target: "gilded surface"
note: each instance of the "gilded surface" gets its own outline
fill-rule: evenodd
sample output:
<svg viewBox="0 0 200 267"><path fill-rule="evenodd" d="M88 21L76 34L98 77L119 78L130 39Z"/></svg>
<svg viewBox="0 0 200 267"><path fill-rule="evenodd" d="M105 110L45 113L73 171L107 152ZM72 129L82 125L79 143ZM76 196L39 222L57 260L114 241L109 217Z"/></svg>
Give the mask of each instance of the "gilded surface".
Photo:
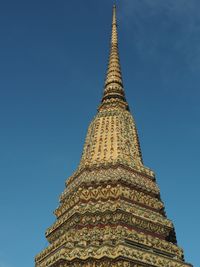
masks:
<svg viewBox="0 0 200 267"><path fill-rule="evenodd" d="M106 168L104 170L103 168L90 171L84 171L79 174L71 179L70 183L67 182L68 186L64 192L61 196L61 200L70 192L75 190L83 183L87 185L85 186L89 186L94 183L97 184L118 182L119 181L129 185L130 186L134 186L138 189L140 189L144 191L145 192L150 193L155 195L159 195L160 192L158 187L156 183L152 180L148 178L141 174L136 173L129 171L124 168L120 166L121 162L117 163L116 161L115 165L111 164L107 164Z"/></svg>
<svg viewBox="0 0 200 267"><path fill-rule="evenodd" d="M85 247L88 245L102 245L110 242L112 244L120 240L128 240L132 242L132 244L141 244L144 248L147 247L156 250L158 254L159 250L163 254L168 254L181 260L183 256L183 251L177 246L171 243L156 237L153 237L150 235L139 233L132 229L131 231L129 228L120 226L114 227L105 226L104 228L100 228L96 227L89 229L86 227L75 231L71 229L63 234L53 243L46 249L37 256L37 260L41 260L49 254L55 251L60 247L61 247L65 244L72 247L76 247L77 245L81 247Z"/></svg>
<svg viewBox="0 0 200 267"><path fill-rule="evenodd" d="M125 244L118 244L114 246L106 245L102 247L92 246L88 248L83 248L79 247L73 248L64 247L54 253L47 259L40 263L39 264L40 267L51 266L60 260L71 261L77 259L85 261L90 258L94 258L99 260L105 257L112 259L116 259L122 256L126 258L134 261L138 261L142 264L146 264L150 266L161 267L185 267L190 265L176 259L171 258L160 255L150 251L146 251L139 248L129 246ZM37 262L36 265L37 267Z"/></svg>
<svg viewBox="0 0 200 267"><path fill-rule="evenodd" d="M117 109L116 110L100 111L89 127L88 133L85 144L83 154L80 165L81 170L84 166L91 167L97 164L101 165L108 164L114 162L119 161L128 166L138 169L142 166L142 162L138 138L134 120L132 116L129 111Z"/></svg>
<svg viewBox="0 0 200 267"><path fill-rule="evenodd" d="M147 232L155 236L158 236L163 239L168 237L171 231L171 229L163 225L154 223L138 217L138 218L128 213L120 211L113 212L109 211L105 211L107 212L101 213L97 212L93 214L91 213L87 213L83 215L76 214L72 217L67 220L63 220L61 224L55 224L47 230L46 235L47 239L51 244L53 242L61 236L63 232L67 231L72 228L75 230L78 227L82 228L87 226L88 228L98 225L102 227L109 225L111 226L122 225L137 229L139 231Z"/></svg>
<svg viewBox="0 0 200 267"><path fill-rule="evenodd" d="M65 189L60 198L59 207L55 210L56 222L46 230L46 236L50 245L35 257L35 263L36 267L124 267L186 267L192 266L184 262L183 250L177 245L175 232L173 224L166 216L163 203L160 198L160 193L153 171L144 166L135 122L130 112L125 96L123 85L118 50L118 41L115 6L113 12L112 30L110 54L104 88L104 94L96 116L89 126L81 160L76 172L67 180Z"/></svg>
<svg viewBox="0 0 200 267"><path fill-rule="evenodd" d="M163 207L163 203L158 199L152 197L142 192L132 189L129 187L118 184L111 185L107 184L109 185L102 186L98 186L95 188L90 186L89 188L85 188L81 187L76 191L64 199L64 203L62 203L60 207L56 209L55 214L58 218L70 208L76 205L77 203L82 202L87 202L91 200L103 200L125 198L127 200L131 202L132 201L136 202L145 206L151 208L156 211L156 210L160 211Z"/></svg>
<svg viewBox="0 0 200 267"><path fill-rule="evenodd" d="M47 230L47 234L48 234L53 231L65 222L71 217L75 214L81 214L79 215L92 213L94 214L107 212L107 214L114 214L114 212L122 210L128 214L125 216L130 218L130 222L134 222L141 221L145 224L145 222L153 228L154 223L155 225L159 225L164 228L164 226L169 227L167 228L172 228L172 222L167 219L163 216L157 213L138 206L137 205L128 203L123 200L114 201L108 200L107 202L103 202L99 201L96 203L90 202L86 204L84 203L75 206L57 220L52 227ZM109 216L110 219L113 216ZM146 228L148 228L147 225Z"/></svg>

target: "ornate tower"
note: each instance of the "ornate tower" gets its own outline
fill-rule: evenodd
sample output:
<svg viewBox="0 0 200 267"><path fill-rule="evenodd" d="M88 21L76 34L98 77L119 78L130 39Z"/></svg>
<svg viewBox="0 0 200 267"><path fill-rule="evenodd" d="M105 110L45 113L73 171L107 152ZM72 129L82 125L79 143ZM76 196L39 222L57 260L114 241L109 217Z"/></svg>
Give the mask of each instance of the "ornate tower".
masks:
<svg viewBox="0 0 200 267"><path fill-rule="evenodd" d="M167 218L164 209L164 205L160 198L159 188L156 183L154 172L143 165L139 141L135 122L130 112L125 96L119 60L116 15L115 5L113 9L112 30L109 61L105 82L103 97L96 116L89 126L81 160L77 170L66 182L66 188L60 197L59 207L55 210L56 220L54 224L46 230L46 237L51 244L35 257L36 267L111 267L115 266L122 267L187 267L192 266L184 262L183 251L177 244L173 223Z"/></svg>

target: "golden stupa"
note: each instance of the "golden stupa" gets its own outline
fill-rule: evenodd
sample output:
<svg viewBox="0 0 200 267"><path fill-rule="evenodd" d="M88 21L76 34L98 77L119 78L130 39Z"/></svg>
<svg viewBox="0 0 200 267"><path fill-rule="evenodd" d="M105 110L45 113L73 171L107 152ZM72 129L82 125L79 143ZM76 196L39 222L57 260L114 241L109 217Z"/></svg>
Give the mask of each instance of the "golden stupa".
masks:
<svg viewBox="0 0 200 267"><path fill-rule="evenodd" d="M46 237L50 245L35 257L35 267L112 267L116 266L121 267L188 267L193 265L185 263L182 249L177 244L175 232L173 224L166 216L163 203L160 197L160 192L156 182L154 172L143 164L139 141L135 122L130 112L125 96L119 60L116 15L116 6L113 10L111 43L109 60L103 97L96 116L89 126L81 161L75 173L67 180L65 191L61 194L59 207L55 210L56 222L46 230Z"/></svg>

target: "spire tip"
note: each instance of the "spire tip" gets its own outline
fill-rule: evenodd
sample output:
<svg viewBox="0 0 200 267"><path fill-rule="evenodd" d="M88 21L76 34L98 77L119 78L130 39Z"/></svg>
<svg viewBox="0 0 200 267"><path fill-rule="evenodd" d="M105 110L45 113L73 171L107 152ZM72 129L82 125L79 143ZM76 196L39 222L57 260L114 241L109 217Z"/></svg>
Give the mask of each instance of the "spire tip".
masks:
<svg viewBox="0 0 200 267"><path fill-rule="evenodd" d="M117 20L116 17L116 6L114 3L113 8L113 13L112 24L116 24L117 23L116 20Z"/></svg>
<svg viewBox="0 0 200 267"><path fill-rule="evenodd" d="M107 71L104 87L104 92L102 100L102 103L100 107L101 108L109 107L113 105L113 103L128 110L128 105L126 101L125 96L123 85L121 70L119 58L118 45L117 25L116 10L116 6L114 3L113 7L112 24L111 38L110 49L110 53Z"/></svg>

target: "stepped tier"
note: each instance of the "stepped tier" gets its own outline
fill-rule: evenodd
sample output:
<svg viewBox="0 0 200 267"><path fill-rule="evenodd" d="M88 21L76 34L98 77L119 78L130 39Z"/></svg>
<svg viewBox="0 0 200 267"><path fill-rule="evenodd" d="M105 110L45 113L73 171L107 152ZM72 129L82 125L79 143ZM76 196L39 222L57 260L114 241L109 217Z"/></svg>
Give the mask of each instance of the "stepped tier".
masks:
<svg viewBox="0 0 200 267"><path fill-rule="evenodd" d="M114 6L113 13L111 43L110 55L102 100L97 114L89 126L80 163L76 171L66 182L66 187L60 198L59 207L55 210L56 222L46 230L46 237L50 244L35 258L35 267L146 267L187 267L192 266L184 262L183 250L178 246L173 224L166 216L163 203L160 197L160 192L156 181L154 172L145 166L143 162L136 125L126 100L122 79L118 50L118 43L116 17L116 11Z"/></svg>

